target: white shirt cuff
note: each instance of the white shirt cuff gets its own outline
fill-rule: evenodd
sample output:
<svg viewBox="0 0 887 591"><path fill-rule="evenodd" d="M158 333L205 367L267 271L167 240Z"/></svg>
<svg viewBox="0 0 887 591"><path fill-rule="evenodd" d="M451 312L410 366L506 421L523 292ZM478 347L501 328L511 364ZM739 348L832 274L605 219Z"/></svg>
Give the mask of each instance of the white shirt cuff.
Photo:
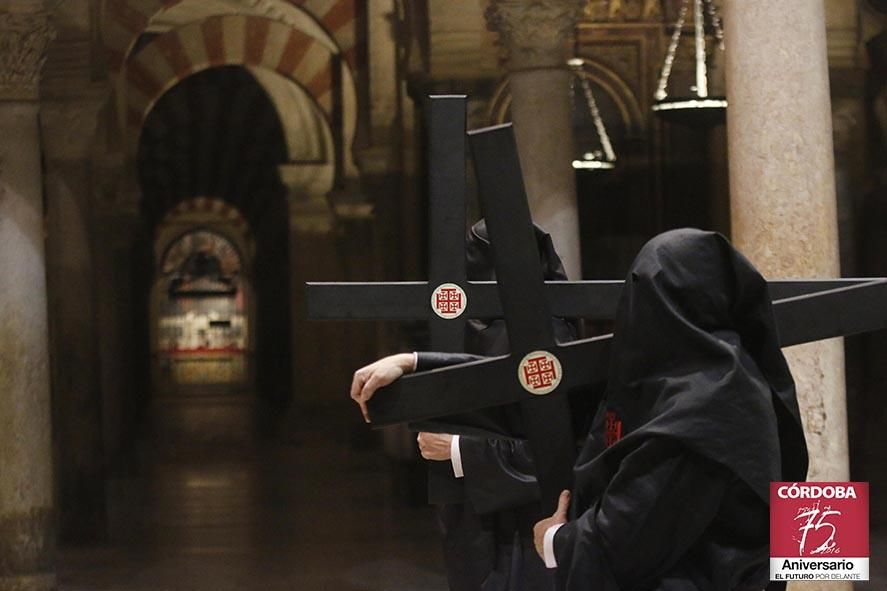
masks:
<svg viewBox="0 0 887 591"><path fill-rule="evenodd" d="M451 461L455 478L463 478L464 474L462 464L459 443L460 435L453 435L452 438L450 447L451 455Z"/></svg>
<svg viewBox="0 0 887 591"><path fill-rule="evenodd" d="M546 530L543 540L543 549L545 566L548 568L556 568L557 564L554 552L554 537L556 533L564 524L562 523L553 525Z"/></svg>
<svg viewBox="0 0 887 591"><path fill-rule="evenodd" d="M413 356L412 372L414 372L417 370L418 360L418 353L414 351L412 354Z"/></svg>

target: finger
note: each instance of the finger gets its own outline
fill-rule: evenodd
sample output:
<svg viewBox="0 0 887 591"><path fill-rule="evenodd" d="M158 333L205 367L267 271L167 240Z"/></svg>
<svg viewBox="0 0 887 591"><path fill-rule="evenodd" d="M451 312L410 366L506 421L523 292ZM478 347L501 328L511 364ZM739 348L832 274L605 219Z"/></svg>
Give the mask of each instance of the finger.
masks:
<svg viewBox="0 0 887 591"><path fill-rule="evenodd" d="M371 423L370 418L368 413L368 409L366 403L362 399L358 399L357 402L359 404L361 412L366 423Z"/></svg>
<svg viewBox="0 0 887 591"><path fill-rule="evenodd" d="M570 500L570 494L571 494L569 490L565 490L561 492L559 497L557 509L556 510L554 516L560 517L566 519Z"/></svg>
<svg viewBox="0 0 887 591"><path fill-rule="evenodd" d="M368 379L363 386L360 392L360 398L364 401L368 401L374 394L381 384L381 380L375 372Z"/></svg>
<svg viewBox="0 0 887 591"><path fill-rule="evenodd" d="M350 397L355 400L356 400L364 384L364 376L359 372L355 372L351 385L350 392Z"/></svg>

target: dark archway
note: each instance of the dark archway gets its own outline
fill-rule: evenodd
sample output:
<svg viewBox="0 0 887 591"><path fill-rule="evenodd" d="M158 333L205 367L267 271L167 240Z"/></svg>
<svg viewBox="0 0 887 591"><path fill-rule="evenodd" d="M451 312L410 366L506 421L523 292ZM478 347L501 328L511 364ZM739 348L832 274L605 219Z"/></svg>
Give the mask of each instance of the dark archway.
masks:
<svg viewBox="0 0 887 591"><path fill-rule="evenodd" d="M290 400L291 392L289 364L291 360L289 270L289 216L286 190L279 179L278 166L287 161L288 155L284 132L275 106L262 87L246 69L238 66L227 66L201 71L184 80L161 97L147 118L140 137L137 161L145 235L153 237L167 212L181 203L200 197L208 197L229 203L242 213L255 240L255 254L251 264L256 303L255 376L258 396L265 409L278 410ZM154 272L151 239L142 242L138 258L143 262L142 282L134 292L142 297L141 309L148 310L148 297ZM140 396L140 406L144 411L152 395L147 388ZM139 329L148 343L148 329L144 314ZM198 212L193 219L197 227L202 222ZM140 372L147 376L149 367L140 367ZM139 358L148 359L147 349Z"/></svg>

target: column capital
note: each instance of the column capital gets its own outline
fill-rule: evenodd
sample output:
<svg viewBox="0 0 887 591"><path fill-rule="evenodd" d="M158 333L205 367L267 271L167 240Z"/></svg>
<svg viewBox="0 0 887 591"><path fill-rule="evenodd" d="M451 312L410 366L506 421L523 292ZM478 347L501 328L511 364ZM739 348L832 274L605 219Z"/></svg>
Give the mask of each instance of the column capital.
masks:
<svg viewBox="0 0 887 591"><path fill-rule="evenodd" d="M48 13L44 11L24 12L9 11L0 15L0 100L36 100L39 95L39 83L41 70L46 58L46 50L55 36L55 30L51 25Z"/></svg>
<svg viewBox="0 0 887 591"><path fill-rule="evenodd" d="M512 70L521 69L562 67L566 59L566 45L583 13L587 0L490 0L485 15L488 29L499 34L499 43L506 52L508 68Z"/></svg>

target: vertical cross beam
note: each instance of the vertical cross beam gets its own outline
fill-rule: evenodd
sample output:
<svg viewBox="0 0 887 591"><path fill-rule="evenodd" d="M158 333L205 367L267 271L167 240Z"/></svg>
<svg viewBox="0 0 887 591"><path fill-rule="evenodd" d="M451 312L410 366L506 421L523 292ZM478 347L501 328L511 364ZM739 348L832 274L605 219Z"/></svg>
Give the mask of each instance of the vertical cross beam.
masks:
<svg viewBox="0 0 887 591"><path fill-rule="evenodd" d="M466 203L466 95L441 95L430 97L428 124L430 140L428 169L430 182L429 229L430 234L428 300L433 308L436 297L451 303L455 310L458 298L462 298L461 309L457 316L434 314L429 317L430 343L432 350L447 352L461 352L464 347L465 315L461 313L466 307L467 288L465 258ZM451 289L454 284L461 292Z"/></svg>
<svg viewBox="0 0 887 591"><path fill-rule="evenodd" d="M467 288L465 256L466 200L466 115L467 97L463 95L438 95L429 97L428 121L429 145L427 167L429 171L429 274L426 300L434 312L428 316L431 349L444 352L460 352L464 350L467 300ZM459 497L452 490L456 483L450 466L443 462L428 462L428 479L429 501L434 503L451 501ZM452 429L438 423L424 422L409 425L413 431L447 431Z"/></svg>
<svg viewBox="0 0 887 591"><path fill-rule="evenodd" d="M553 333L550 308L545 293L544 275L525 193L517 148L511 124L469 132L470 144L479 186L481 200L493 250L500 297L506 321L515 374L525 370L525 364L533 359L539 359L538 352L554 354L558 348ZM523 417L534 458L544 510L554 511L561 490L571 488L575 446L568 398L564 396L539 396L521 403Z"/></svg>

